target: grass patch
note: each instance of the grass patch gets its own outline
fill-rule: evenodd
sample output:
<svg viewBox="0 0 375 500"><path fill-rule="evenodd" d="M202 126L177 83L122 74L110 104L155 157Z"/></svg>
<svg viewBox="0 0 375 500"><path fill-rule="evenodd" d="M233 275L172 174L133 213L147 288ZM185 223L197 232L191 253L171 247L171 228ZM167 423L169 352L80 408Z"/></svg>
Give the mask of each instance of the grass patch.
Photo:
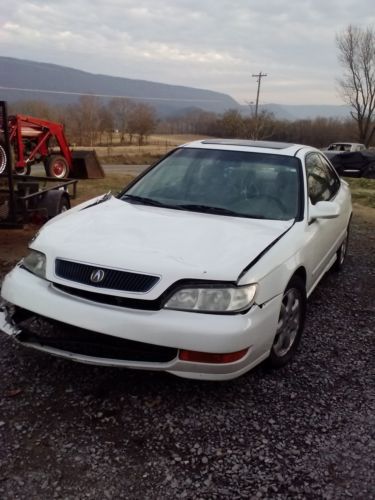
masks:
<svg viewBox="0 0 375 500"><path fill-rule="evenodd" d="M143 165L148 165L153 163L170 151L179 145L196 140L208 138L204 136L187 134L163 135L162 134L149 136L144 144L140 145L135 143L129 144L120 144L120 137L117 133L113 139L112 144L103 144L92 147L76 147L81 150L90 150L94 148L102 164L108 164Z"/></svg>
<svg viewBox="0 0 375 500"><path fill-rule="evenodd" d="M143 152L139 153L131 153L121 154L105 155L99 156L101 164L107 165L150 165L154 163L162 157L165 153L154 153Z"/></svg>
<svg viewBox="0 0 375 500"><path fill-rule="evenodd" d="M72 201L72 205L76 205L90 199L110 191L115 194L121 191L135 177L129 174L114 173L112 174L107 174L104 179L80 180L77 187L77 198Z"/></svg>
<svg viewBox="0 0 375 500"><path fill-rule="evenodd" d="M353 202L366 207L375 208L375 179L355 178L346 178L345 180L348 182L351 190Z"/></svg>

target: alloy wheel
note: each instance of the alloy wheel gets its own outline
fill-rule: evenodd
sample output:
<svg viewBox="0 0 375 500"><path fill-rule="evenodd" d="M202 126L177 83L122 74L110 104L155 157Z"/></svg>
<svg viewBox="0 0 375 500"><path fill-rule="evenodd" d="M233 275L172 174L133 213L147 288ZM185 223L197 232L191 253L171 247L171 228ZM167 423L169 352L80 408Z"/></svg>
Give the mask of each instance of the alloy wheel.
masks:
<svg viewBox="0 0 375 500"><path fill-rule="evenodd" d="M295 288L290 288L285 293L283 297L277 329L275 340L273 346L273 350L276 356L281 358L289 352L293 345L297 337L299 331L302 315L301 298L300 291Z"/></svg>

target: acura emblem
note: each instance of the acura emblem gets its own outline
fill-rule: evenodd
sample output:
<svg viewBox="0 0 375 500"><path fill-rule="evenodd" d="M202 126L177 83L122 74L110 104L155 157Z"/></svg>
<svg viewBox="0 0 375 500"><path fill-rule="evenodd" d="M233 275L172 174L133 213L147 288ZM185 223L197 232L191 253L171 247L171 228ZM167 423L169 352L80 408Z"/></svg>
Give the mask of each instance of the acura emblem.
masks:
<svg viewBox="0 0 375 500"><path fill-rule="evenodd" d="M105 276L105 272L101 269L97 269L92 272L90 276L90 281L94 283L98 283L102 282Z"/></svg>

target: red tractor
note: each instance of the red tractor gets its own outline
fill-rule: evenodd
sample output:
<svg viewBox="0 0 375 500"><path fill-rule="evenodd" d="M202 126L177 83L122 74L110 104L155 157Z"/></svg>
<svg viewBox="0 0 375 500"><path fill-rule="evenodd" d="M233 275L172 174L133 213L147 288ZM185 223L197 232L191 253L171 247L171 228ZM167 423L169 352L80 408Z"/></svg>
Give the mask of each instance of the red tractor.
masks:
<svg viewBox="0 0 375 500"><path fill-rule="evenodd" d="M29 175L31 171L31 166L36 163L43 163L47 176L61 179L66 177L85 178L100 178L105 176L103 170L94 151L71 151L65 136L63 126L60 124L25 115L15 115L8 118L9 137L11 148L14 155L14 164L15 172L19 175ZM0 126L0 174L5 170L6 158L1 123Z"/></svg>

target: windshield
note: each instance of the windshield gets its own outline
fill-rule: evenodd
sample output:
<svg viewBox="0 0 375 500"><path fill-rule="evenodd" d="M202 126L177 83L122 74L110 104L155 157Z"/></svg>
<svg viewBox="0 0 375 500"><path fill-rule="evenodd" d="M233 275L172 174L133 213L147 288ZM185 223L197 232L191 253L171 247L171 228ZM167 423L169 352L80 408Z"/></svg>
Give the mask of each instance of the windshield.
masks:
<svg viewBox="0 0 375 500"><path fill-rule="evenodd" d="M297 217L299 202L299 161L294 157L271 154L205 149L181 148L173 152L125 192L121 196L122 200L132 203L141 203L183 210L189 210L241 217L287 220Z"/></svg>

